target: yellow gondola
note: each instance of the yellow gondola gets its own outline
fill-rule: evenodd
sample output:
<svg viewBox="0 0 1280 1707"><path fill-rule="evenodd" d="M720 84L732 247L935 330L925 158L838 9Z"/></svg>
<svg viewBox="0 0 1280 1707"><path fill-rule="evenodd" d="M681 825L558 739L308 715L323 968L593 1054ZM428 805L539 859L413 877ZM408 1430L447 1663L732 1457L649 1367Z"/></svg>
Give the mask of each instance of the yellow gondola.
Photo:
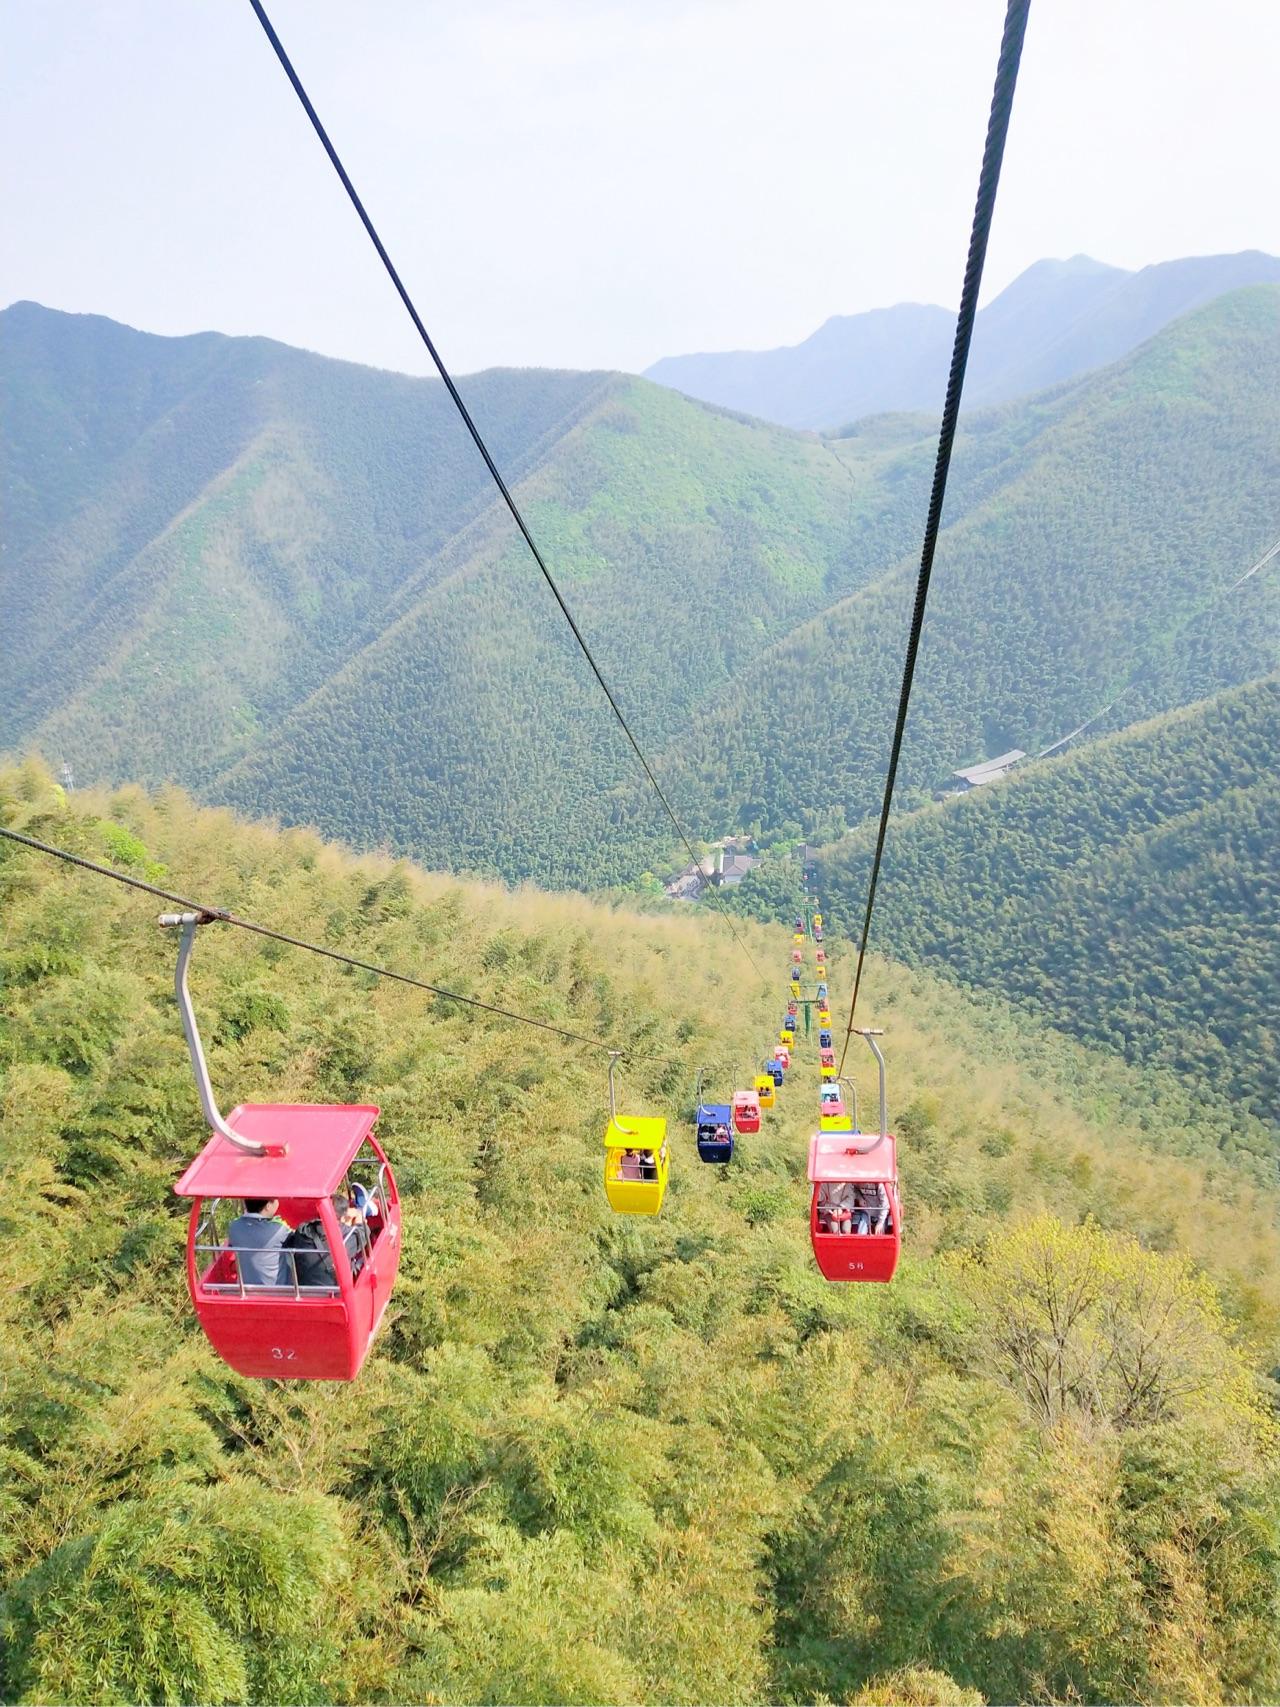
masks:
<svg viewBox="0 0 1280 1707"><path fill-rule="evenodd" d="M832 1082L836 1080L837 1076L837 1071L834 1065L822 1064L820 1068L820 1074L822 1082Z"/></svg>
<svg viewBox="0 0 1280 1707"><path fill-rule="evenodd" d="M606 1196L612 1209L617 1213L655 1215L661 1209L669 1174L666 1119L658 1117L619 1115L616 1110L614 1075L617 1057L611 1054L609 1072L610 1118L604 1136L605 1161L604 1180Z"/></svg>
<svg viewBox="0 0 1280 1707"><path fill-rule="evenodd" d="M825 1028L830 1026L831 1022L831 1014L829 1008L821 1007L818 1012L818 1020L819 1026Z"/></svg>
<svg viewBox="0 0 1280 1707"><path fill-rule="evenodd" d="M772 1109L775 1105L775 1085L773 1077L767 1073L755 1076L753 1083L758 1096L759 1104L762 1109Z"/></svg>
<svg viewBox="0 0 1280 1707"><path fill-rule="evenodd" d="M794 1029L786 1029L780 1032L780 1042L789 1049L794 1045L795 1037Z"/></svg>

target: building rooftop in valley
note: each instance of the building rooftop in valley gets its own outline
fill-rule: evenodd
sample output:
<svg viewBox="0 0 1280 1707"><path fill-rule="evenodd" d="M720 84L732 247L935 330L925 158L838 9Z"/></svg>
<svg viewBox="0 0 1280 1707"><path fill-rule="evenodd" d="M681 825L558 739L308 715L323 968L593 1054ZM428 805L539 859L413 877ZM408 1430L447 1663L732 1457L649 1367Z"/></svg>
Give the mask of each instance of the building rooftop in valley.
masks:
<svg viewBox="0 0 1280 1707"><path fill-rule="evenodd" d="M745 876L759 861L758 856L737 852L725 852L722 865L718 875L719 881L724 884L734 885L742 880Z"/></svg>
<svg viewBox="0 0 1280 1707"><path fill-rule="evenodd" d="M977 787L1000 779L1020 761L1026 757L1026 753L1018 748L974 766L953 771L953 777L968 787Z"/></svg>

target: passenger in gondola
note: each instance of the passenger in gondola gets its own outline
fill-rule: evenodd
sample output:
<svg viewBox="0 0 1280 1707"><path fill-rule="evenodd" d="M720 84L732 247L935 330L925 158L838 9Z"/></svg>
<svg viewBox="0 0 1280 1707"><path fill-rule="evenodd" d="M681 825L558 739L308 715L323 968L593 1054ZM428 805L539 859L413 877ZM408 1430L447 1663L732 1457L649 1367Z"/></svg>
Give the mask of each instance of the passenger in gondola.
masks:
<svg viewBox="0 0 1280 1707"><path fill-rule="evenodd" d="M299 1224L284 1241L288 1271L287 1280L291 1285L295 1275L300 1287L337 1287L338 1279L327 1235L321 1220L316 1217ZM362 1215L344 1192L333 1198L333 1206L354 1279L360 1272L370 1243L370 1236Z"/></svg>
<svg viewBox="0 0 1280 1707"><path fill-rule="evenodd" d="M889 1204L888 1195L884 1185L880 1183L856 1185L853 1195L852 1232L856 1234L881 1234L885 1232L889 1216Z"/></svg>
<svg viewBox="0 0 1280 1707"><path fill-rule="evenodd" d="M291 1229L279 1217L279 1199L245 1198L244 1213L232 1221L228 1229L227 1246L234 1254L240 1280L246 1286L275 1287L291 1283L289 1264L283 1253Z"/></svg>
<svg viewBox="0 0 1280 1707"><path fill-rule="evenodd" d="M718 1144L724 1144L730 1142L730 1133L727 1125L720 1123L715 1128L713 1137L713 1141Z"/></svg>
<svg viewBox="0 0 1280 1707"><path fill-rule="evenodd" d="M849 1234L855 1230L853 1225L855 1205L854 1189L851 1183L846 1181L827 1181L819 1185L817 1204L818 1232L829 1234Z"/></svg>
<svg viewBox="0 0 1280 1707"><path fill-rule="evenodd" d="M643 1180L650 1181L655 1181L658 1176L657 1162L652 1150L643 1150L639 1154L640 1173L639 1177Z"/></svg>
<svg viewBox="0 0 1280 1707"><path fill-rule="evenodd" d="M334 1207L341 1229L343 1241L351 1261L353 1275L359 1272L372 1243L373 1236L367 1223L367 1193L366 1204L362 1204L359 1197L342 1190L334 1198Z"/></svg>
<svg viewBox="0 0 1280 1707"><path fill-rule="evenodd" d="M623 1151L619 1164L618 1177L623 1180L637 1181L642 1178L640 1155L636 1150L628 1148Z"/></svg>

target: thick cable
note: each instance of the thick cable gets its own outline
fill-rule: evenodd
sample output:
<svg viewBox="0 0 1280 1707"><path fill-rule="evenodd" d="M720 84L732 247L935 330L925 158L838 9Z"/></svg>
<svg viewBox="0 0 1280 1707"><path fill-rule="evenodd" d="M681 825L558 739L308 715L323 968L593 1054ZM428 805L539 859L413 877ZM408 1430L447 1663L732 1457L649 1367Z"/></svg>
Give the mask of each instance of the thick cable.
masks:
<svg viewBox="0 0 1280 1707"><path fill-rule="evenodd" d="M366 961L246 919L231 912L161 888L136 877L12 829L0 825L0 837L176 905L181 911L199 914L208 922L217 922L315 954L384 979L399 982L498 1017L555 1034L566 1040L610 1052L634 1061L657 1062L678 1061L680 1057L642 1056L603 1040L471 997L398 971Z"/></svg>
<svg viewBox="0 0 1280 1707"><path fill-rule="evenodd" d="M418 311L260 0L250 0L250 4L398 295L451 398L494 483L521 534L629 744L695 867L701 863L687 834L611 690L538 545ZM712 889L712 899L734 939L764 983L763 973Z"/></svg>
<svg viewBox="0 0 1280 1707"><path fill-rule="evenodd" d="M849 1018L839 1070L842 1074L853 1028L923 624L963 386L1029 9L1031 0L1008 0L959 310L912 617L860 942Z"/></svg>

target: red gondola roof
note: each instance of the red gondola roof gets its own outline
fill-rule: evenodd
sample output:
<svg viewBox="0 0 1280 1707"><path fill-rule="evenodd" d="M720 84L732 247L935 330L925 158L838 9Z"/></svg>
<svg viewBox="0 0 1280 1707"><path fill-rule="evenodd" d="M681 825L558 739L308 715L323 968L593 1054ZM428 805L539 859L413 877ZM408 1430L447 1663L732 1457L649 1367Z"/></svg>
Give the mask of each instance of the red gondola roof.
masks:
<svg viewBox="0 0 1280 1707"><path fill-rule="evenodd" d="M891 1134L882 1139L876 1133L817 1133L810 1141L808 1178L815 1183L830 1181L885 1182L896 1179L896 1138Z"/></svg>
<svg viewBox="0 0 1280 1707"><path fill-rule="evenodd" d="M176 1194L186 1197L320 1198L334 1192L357 1150L374 1125L380 1109L369 1105L239 1105L225 1118L229 1127L247 1139L288 1147L285 1155L256 1156L242 1152L219 1135L213 1136L175 1185Z"/></svg>

